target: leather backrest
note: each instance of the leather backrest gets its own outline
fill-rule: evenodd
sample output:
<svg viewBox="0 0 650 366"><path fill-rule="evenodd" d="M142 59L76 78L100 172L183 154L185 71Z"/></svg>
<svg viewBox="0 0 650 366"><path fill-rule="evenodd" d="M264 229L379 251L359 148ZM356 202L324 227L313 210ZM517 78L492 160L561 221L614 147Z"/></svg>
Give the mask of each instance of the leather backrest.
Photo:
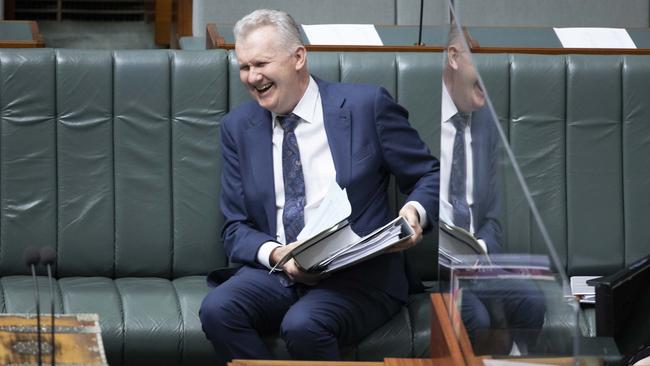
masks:
<svg viewBox="0 0 650 366"><path fill-rule="evenodd" d="M622 134L623 162L622 166L623 178L623 208L625 245L623 249L624 253L624 261L627 265L642 257L646 256L650 251L650 230L648 230L648 218L650 210L650 158L650 110L650 104L647 99L650 94L650 59L646 56L628 56L623 59L622 71L623 99Z"/></svg>
<svg viewBox="0 0 650 366"><path fill-rule="evenodd" d="M222 52L127 51L43 50L0 51L0 106L2 135L0 139L0 198L2 214L0 233L0 275L28 273L21 258L25 246L52 246L57 249L57 276L85 275L117 277L134 276L174 277L204 273L217 266L225 264L219 230L223 221L218 209L220 169L218 147L218 125L227 108L228 92L226 85L227 56Z"/></svg>
<svg viewBox="0 0 650 366"><path fill-rule="evenodd" d="M599 57L571 56L567 60L566 160L567 164L567 243L569 252L568 265L570 269L581 271L600 267L608 273L620 268L624 263L623 201L622 158L622 132L623 102L621 70L622 58L617 56Z"/></svg>
<svg viewBox="0 0 650 366"><path fill-rule="evenodd" d="M648 195L649 164L647 160L649 127L646 122L650 108L646 98L650 76L646 63L650 61L649 56L611 56L589 55L550 56L536 55L510 55L508 59L509 69L509 88L504 91L510 98L507 121L509 142L556 250L569 275L608 274L647 254L650 236L642 223L650 206ZM517 218L517 212L510 208L518 206L517 197L507 202L507 234L516 249L544 253L543 242L530 217ZM496 99L490 83L486 81L491 97ZM486 55L477 55L478 65ZM489 69L481 69L484 78ZM496 108L500 118L505 115Z"/></svg>
<svg viewBox="0 0 650 366"><path fill-rule="evenodd" d="M41 49L0 51L0 276L27 273L21 257L25 246L52 246L57 249L57 276L157 276L170 278L203 273L226 264L220 236L223 220L218 209L220 170L218 122L229 109L250 98L240 83L233 51L90 51ZM647 213L650 209L650 139L650 102L650 56L584 56L502 55L477 55L475 59L508 139L555 247L569 274L607 274L648 253ZM308 55L311 73L328 80L382 84L410 113L410 120L434 153L438 156L442 55L438 53L342 53L312 52ZM522 198L512 193L505 204L505 231L513 250L544 252L541 236L532 223L532 218L518 213ZM437 240L434 234L408 253L422 279L436 278ZM391 201L397 209L404 199L392 185ZM510 178L503 182L504 191L514 182Z"/></svg>
<svg viewBox="0 0 650 366"><path fill-rule="evenodd" d="M55 112L56 108L55 89L55 57L53 52L49 50L0 52L0 160L0 209L2 213L0 225L0 270L3 274L28 273L22 258L23 248L28 245L37 246L51 245L57 236L57 190L56 158L57 154Z"/></svg>
<svg viewBox="0 0 650 366"><path fill-rule="evenodd" d="M566 76L564 59L558 56L530 55L515 55L510 58L510 94L509 139L510 145L522 172L525 176L532 194L560 258L565 266L568 251L566 245L566 178L565 121L566 101L565 82ZM507 236L521 238L518 249L538 253L546 253L545 245L540 232L524 202L524 197L510 193L508 201L504 203L507 214ZM521 192L516 188L512 188L507 192ZM545 174L538 174L541 170Z"/></svg>

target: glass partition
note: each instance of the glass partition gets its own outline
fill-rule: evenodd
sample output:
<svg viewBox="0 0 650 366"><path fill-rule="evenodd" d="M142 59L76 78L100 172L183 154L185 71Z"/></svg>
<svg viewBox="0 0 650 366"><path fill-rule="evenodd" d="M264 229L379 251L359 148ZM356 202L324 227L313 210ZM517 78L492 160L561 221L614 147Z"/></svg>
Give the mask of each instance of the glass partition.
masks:
<svg viewBox="0 0 650 366"><path fill-rule="evenodd" d="M509 145L508 136L508 103L501 100L508 89L508 72L502 68L508 62L491 62L507 55L472 55L469 46L473 41L450 5L451 19L443 65L441 112L441 150L439 155L441 164L439 239L439 271L440 287L445 296L448 311L456 335L469 341L474 354L509 357L564 357L578 355L579 326L578 321L579 307L575 298L571 296L565 269L546 230ZM542 171L533 174L546 174Z"/></svg>

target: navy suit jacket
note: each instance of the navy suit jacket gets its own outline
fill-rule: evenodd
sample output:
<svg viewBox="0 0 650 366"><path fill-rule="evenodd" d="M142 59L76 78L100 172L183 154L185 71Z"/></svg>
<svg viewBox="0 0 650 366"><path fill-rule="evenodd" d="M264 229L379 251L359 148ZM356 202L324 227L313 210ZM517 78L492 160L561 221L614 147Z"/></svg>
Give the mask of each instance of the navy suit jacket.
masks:
<svg viewBox="0 0 650 366"><path fill-rule="evenodd" d="M474 203L472 208L475 236L484 240L488 248L488 253L497 253L501 252L502 232L499 220L500 202L497 168L499 139L498 132L489 109L486 105L472 113L471 132L472 138Z"/></svg>
<svg viewBox="0 0 650 366"><path fill-rule="evenodd" d="M333 83L314 78L318 85L321 96L325 129L336 171L336 180L342 188L346 188L352 208L350 219L353 230L363 236L394 218L397 213L390 209L387 191L390 174L394 175L401 190L408 195L407 199L419 202L426 210L430 229L438 214L439 164L407 120L408 112L396 103L384 89L376 86ZM223 119L221 127L222 159L221 209L226 219L222 234L226 253L231 262L252 266L261 266L256 260L258 249L265 242L275 240L276 230L275 190L273 176L271 113L250 100L234 110ZM336 273L331 277L344 277L363 286L374 286L403 301L407 300L408 288L401 253L383 254L383 255Z"/></svg>

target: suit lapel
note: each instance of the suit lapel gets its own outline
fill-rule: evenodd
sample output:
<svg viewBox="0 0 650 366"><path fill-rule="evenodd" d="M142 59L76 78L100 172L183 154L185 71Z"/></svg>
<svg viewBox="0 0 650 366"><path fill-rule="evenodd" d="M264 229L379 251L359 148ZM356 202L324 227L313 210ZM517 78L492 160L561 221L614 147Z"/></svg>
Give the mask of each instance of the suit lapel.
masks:
<svg viewBox="0 0 650 366"><path fill-rule="evenodd" d="M350 176L351 140L351 115L349 110L345 105L345 98L336 95L331 84L316 78L314 78L318 84L323 106L323 110L324 124L336 171L336 178L337 182L341 187L345 187L349 184Z"/></svg>
<svg viewBox="0 0 650 366"><path fill-rule="evenodd" d="M474 209L472 210L475 219L480 216L478 215L481 208L481 198L485 196L484 188L487 186L483 184L482 180L486 178L486 170L489 157L485 156L486 152L485 150L486 128L488 123L491 123L490 119L485 117L485 107L475 111L472 115L472 121L470 127L470 131L472 138L471 144L473 164L473 187Z"/></svg>
<svg viewBox="0 0 650 366"><path fill-rule="evenodd" d="M482 142L480 134L480 126L477 125L484 121L477 121L476 114L472 115L472 120L470 128L471 138L471 148L473 164L473 170L472 175L474 190L474 196L477 197L476 193L478 193L478 187L480 187L480 181L481 176L480 167L483 162L478 159L481 159L481 148ZM474 199L475 203L478 200Z"/></svg>
<svg viewBox="0 0 650 366"><path fill-rule="evenodd" d="M250 173L249 178L253 179L255 187L260 192L260 196L264 205L264 210L270 235L275 235L277 230L276 226L275 209L276 200L274 182L272 144L272 134L271 113L261 108L255 108L248 122L245 139L246 143L245 147L248 152L249 165L252 169ZM244 175L241 179L245 179Z"/></svg>

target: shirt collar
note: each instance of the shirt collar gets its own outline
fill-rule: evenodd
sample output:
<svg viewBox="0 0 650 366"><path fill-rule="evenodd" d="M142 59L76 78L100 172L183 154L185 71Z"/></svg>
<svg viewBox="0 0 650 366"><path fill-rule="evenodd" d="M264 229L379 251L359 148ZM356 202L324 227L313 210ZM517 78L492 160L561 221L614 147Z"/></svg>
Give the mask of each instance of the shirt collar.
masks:
<svg viewBox="0 0 650 366"><path fill-rule="evenodd" d="M446 85L443 81L442 85L442 89L441 112L441 120L443 123L449 121L454 115L458 113L458 110L449 93Z"/></svg>
<svg viewBox="0 0 650 366"><path fill-rule="evenodd" d="M309 79L309 83L305 92L300 100L296 106L291 113L295 114L300 117L302 121L309 123L314 122L315 118L317 104L319 100L319 93L318 86L314 79L310 75ZM278 116L276 113L272 113L272 116L274 123L278 123L276 117Z"/></svg>

